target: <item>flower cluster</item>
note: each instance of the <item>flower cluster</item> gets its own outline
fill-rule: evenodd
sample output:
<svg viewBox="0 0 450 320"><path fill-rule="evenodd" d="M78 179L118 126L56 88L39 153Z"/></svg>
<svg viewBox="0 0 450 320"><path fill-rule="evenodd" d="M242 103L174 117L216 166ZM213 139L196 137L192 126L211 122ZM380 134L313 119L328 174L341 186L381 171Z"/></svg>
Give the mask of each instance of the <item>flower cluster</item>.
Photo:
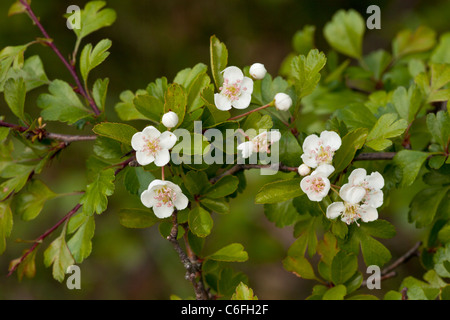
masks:
<svg viewBox="0 0 450 320"><path fill-rule="evenodd" d="M341 220L347 224L356 223L357 225L360 218L363 222L369 222L378 219L378 214L377 210L383 203L383 193L381 190L384 186L384 179L380 173L374 172L368 175L365 169L359 168L352 171L349 177L348 183L344 184L339 191L339 196L343 201L333 203L327 207L326 216L330 219L334 219L341 216ZM303 192L308 196L309 200L320 202L327 196L332 186L328 178L336 169L332 166L332 162L335 151L341 146L341 139L337 133L328 131L323 131L319 137L316 135L311 135L306 138L303 144L303 149L304 153L301 157L304 162L298 169L299 174L305 176L300 182L300 186ZM316 168L310 175L310 168Z"/></svg>

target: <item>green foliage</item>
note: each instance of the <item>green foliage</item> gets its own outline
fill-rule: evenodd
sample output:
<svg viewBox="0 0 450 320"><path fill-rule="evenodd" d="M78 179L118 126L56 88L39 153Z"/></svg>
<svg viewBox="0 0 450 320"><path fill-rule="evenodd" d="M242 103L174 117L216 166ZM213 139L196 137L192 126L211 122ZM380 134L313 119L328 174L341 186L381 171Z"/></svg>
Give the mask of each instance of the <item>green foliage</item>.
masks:
<svg viewBox="0 0 450 320"><path fill-rule="evenodd" d="M102 170L93 178L92 182L88 185L85 193L81 199L80 198L80 203L83 204L83 214L90 216L95 213L100 214L104 212L107 208L108 201L107 197L113 195L115 188L114 182L115 178L114 169L105 169L107 170Z"/></svg>

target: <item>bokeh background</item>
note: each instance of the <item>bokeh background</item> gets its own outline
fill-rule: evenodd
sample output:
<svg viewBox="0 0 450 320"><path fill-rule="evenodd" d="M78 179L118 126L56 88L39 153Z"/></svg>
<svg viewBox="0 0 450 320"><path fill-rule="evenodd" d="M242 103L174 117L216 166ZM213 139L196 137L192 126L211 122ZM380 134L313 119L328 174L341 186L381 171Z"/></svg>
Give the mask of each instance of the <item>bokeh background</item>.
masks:
<svg viewBox="0 0 450 320"><path fill-rule="evenodd" d="M103 65L92 72L91 79L98 77L110 77L110 84L107 103L108 120L115 120L114 106L121 92L128 89L135 91L163 75L171 81L179 70L194 66L197 62L209 63L209 37L214 34L227 45L229 52L229 64L242 67L257 62L264 63L270 73L276 74L285 56L292 51L291 40L295 32L307 24L316 26L316 43L318 48L326 52L329 48L322 35L322 28L337 10L353 8L367 18L366 8L374 3L381 7L381 30L367 30L364 43L364 52L379 48L390 50L391 39L403 28L415 28L423 23L440 33L450 30L450 0L386 0L382 1L342 0L194 0L190 1L176 0L159 1L151 0L107 0L107 6L115 9L118 14L116 23L89 36L85 41L94 43L104 38L112 39L111 55ZM168 299L172 292L184 298L193 294L191 286L184 278L184 270L171 245L161 237L157 229L134 230L126 229L119 224L117 210L124 207L140 207L140 202L126 193L119 180L116 193L110 200L110 209L96 218L96 234L93 240L93 253L81 266L82 290L67 290L65 283L61 284L52 279L51 270L44 267L42 253L53 238L47 239L36 255L37 273L35 278L18 281L15 276L6 277L9 262L31 245L22 241L36 238L72 208L79 201L77 196L60 198L47 203L41 215L33 222L23 222L16 215L14 231L8 242L7 252L0 257L0 299ZM261 185L273 177L261 177L258 172L247 173L249 184L245 193L231 203L231 214L220 216L214 215L215 224L212 235L207 240L205 252L211 252L231 242L241 242L249 253L249 262L232 266L248 274L250 286L261 299L303 299L309 295L315 282L298 278L283 269L281 263L287 249L294 240L291 228L278 229L264 217L262 206L253 204L254 196ZM73 143L41 176L54 192L64 193L84 189L86 182L84 171L85 162L92 149L92 143ZM409 249L425 231L417 230L407 223L408 202L420 186L416 184L413 188L395 193L381 215L398 227L397 237L384 242L392 251L394 259ZM83 7L87 0L33 0L32 6L56 44L67 57L73 50L75 36L66 26L63 16L68 6L75 4ZM0 48L26 43L41 35L25 14L7 18L7 11L13 0L1 0L0 5ZM39 54L43 60L48 77L70 81L68 73L50 49L42 46L32 46L27 52L27 56ZM423 272L417 258L398 269L399 277L383 282L381 291L370 292L380 297L389 289L397 289L404 275L415 275L420 278ZM41 88L27 95L26 111L38 115L35 105L35 98L46 89ZM75 129L49 123L50 132L75 133ZM8 120L13 121L2 98L0 112ZM137 122L135 127L140 128L146 124Z"/></svg>

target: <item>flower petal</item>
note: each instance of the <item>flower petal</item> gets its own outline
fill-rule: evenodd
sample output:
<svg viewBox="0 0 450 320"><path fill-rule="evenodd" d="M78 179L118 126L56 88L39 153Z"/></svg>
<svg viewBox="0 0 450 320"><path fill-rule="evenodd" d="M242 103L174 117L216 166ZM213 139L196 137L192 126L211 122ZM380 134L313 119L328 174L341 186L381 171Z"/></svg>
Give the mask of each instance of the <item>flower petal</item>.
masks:
<svg viewBox="0 0 450 320"><path fill-rule="evenodd" d="M244 75L242 71L237 67L233 66L230 66L223 70L223 76L226 81L227 79L229 83L234 83L238 81L238 80L242 81L244 79Z"/></svg>
<svg viewBox="0 0 450 320"><path fill-rule="evenodd" d="M320 139L322 140L324 145L329 146L330 146L332 151L335 151L339 149L341 145L342 141L340 137L336 132L332 131L323 131L320 135Z"/></svg>
<svg viewBox="0 0 450 320"><path fill-rule="evenodd" d="M251 141L247 141L247 142L242 143L237 146L237 149L242 151L242 158L249 158L253 152L253 144Z"/></svg>
<svg viewBox="0 0 450 320"><path fill-rule="evenodd" d="M232 106L231 105L231 101L225 96L218 93L217 92L214 96L215 105L219 110L224 111L230 110Z"/></svg>
<svg viewBox="0 0 450 320"><path fill-rule="evenodd" d="M241 91L247 93L251 95L253 91L253 80L251 78L245 77L244 77L241 84Z"/></svg>
<svg viewBox="0 0 450 320"><path fill-rule="evenodd" d="M251 99L251 94L244 92L238 97L239 98L231 103L234 108L239 109L245 109L250 105Z"/></svg>
<svg viewBox="0 0 450 320"><path fill-rule="evenodd" d="M343 202L334 202L328 206L326 211L326 215L328 219L334 219L341 215L344 211L345 210L345 206Z"/></svg>
<svg viewBox="0 0 450 320"><path fill-rule="evenodd" d="M383 192L380 190L374 190L369 192L368 192L366 196L366 204L371 206L372 207L376 208L380 207L383 203Z"/></svg>
<svg viewBox="0 0 450 320"><path fill-rule="evenodd" d="M143 191L140 197L142 203L145 207L149 208L153 207L156 203L155 196L155 192L152 190L146 190L144 191Z"/></svg>
<svg viewBox="0 0 450 320"><path fill-rule="evenodd" d="M174 209L173 205L172 207L164 206L165 205L158 207L153 207L154 214L155 214L158 218L163 219L171 216L174 210Z"/></svg>
<svg viewBox="0 0 450 320"><path fill-rule="evenodd" d="M308 153L308 154L313 150L317 149L319 146L319 140L320 140L318 136L314 134L307 136L304 141L303 144L302 148L304 153Z"/></svg>
<svg viewBox="0 0 450 320"><path fill-rule="evenodd" d="M366 194L366 192L365 188L356 186L353 186L349 184L344 184L346 185L342 186L339 193L342 199L347 202L353 204L357 204L362 201L362 200Z"/></svg>
<svg viewBox="0 0 450 320"><path fill-rule="evenodd" d="M281 134L280 132L275 130L272 130L268 132L268 139L270 142L272 144L280 140L281 138Z"/></svg>
<svg viewBox="0 0 450 320"><path fill-rule="evenodd" d="M152 139L152 140L160 137L161 133L160 131L153 126L147 126L142 132L147 138Z"/></svg>
<svg viewBox="0 0 450 320"><path fill-rule="evenodd" d="M366 177L366 180L369 184L369 188L377 189L379 190L383 188L384 186L384 179L382 175L378 172L372 172L371 175Z"/></svg>
<svg viewBox="0 0 450 320"><path fill-rule="evenodd" d="M159 139L160 139L160 143L159 144L161 148L166 149L170 149L174 146L177 141L177 139L176 135L169 131L166 131L162 133Z"/></svg>
<svg viewBox="0 0 450 320"><path fill-rule="evenodd" d="M357 168L352 171L348 179L349 183L350 183L353 185L359 185L363 183L366 178L367 174L366 170L363 168Z"/></svg>
<svg viewBox="0 0 450 320"><path fill-rule="evenodd" d="M362 205L361 207L360 205L359 214L361 215L361 219L365 222L369 222L374 221L378 219L378 214L377 209L367 205Z"/></svg>
<svg viewBox="0 0 450 320"><path fill-rule="evenodd" d="M142 166L148 165L148 164L152 163L155 159L152 155L148 155L148 153L140 151L136 151L136 159L138 163Z"/></svg>
<svg viewBox="0 0 450 320"><path fill-rule="evenodd" d="M158 186L162 186L166 184L166 181L165 181L158 179L154 179L154 181L153 179L149 185L148 190L154 189L153 188Z"/></svg>
<svg viewBox="0 0 450 320"><path fill-rule="evenodd" d="M309 154L305 153L301 155L301 158L306 165L311 168L316 168L317 166L318 165L316 160L315 157L314 157Z"/></svg>
<svg viewBox="0 0 450 320"><path fill-rule="evenodd" d="M159 151L155 158L155 165L161 167L166 165L170 160L170 154L168 150L167 149L163 149Z"/></svg>
<svg viewBox="0 0 450 320"><path fill-rule="evenodd" d="M175 207L179 210L182 210L186 208L189 202L188 198L182 193L178 193L177 196L176 200L174 202Z"/></svg>
<svg viewBox="0 0 450 320"><path fill-rule="evenodd" d="M335 170L335 169L332 165L328 164L322 164L318 166L316 170L311 173L311 175L320 175L325 177L329 177Z"/></svg>
<svg viewBox="0 0 450 320"><path fill-rule="evenodd" d="M144 135L142 132L138 132L134 134L131 140L131 144L133 149L137 151L142 151L146 143L144 139Z"/></svg>

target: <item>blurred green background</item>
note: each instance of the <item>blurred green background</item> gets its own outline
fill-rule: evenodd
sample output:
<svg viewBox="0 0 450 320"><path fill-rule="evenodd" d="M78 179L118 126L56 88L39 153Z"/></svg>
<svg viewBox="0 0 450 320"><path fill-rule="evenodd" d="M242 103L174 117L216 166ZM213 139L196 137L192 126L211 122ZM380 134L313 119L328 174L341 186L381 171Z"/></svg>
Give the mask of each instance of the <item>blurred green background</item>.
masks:
<svg viewBox="0 0 450 320"><path fill-rule="evenodd" d="M291 50L291 39L295 32L307 24L316 26L316 43L318 48L326 52L329 48L322 35L322 28L337 10L354 8L367 18L366 8L374 3L381 7L382 30L367 30L364 43L364 52L379 48L390 50L391 40L399 30L424 24L441 33L449 30L450 1L446 0L339 1L335 0L306 1L284 0L194 0L190 1L174 0L163 1L145 0L109 0L107 6L116 10L118 15L116 23L89 36L86 41L94 43L104 38L112 39L111 55L103 65L93 71L91 78L110 77L110 85L107 104L108 120L118 120L113 110L121 91L129 89L134 91L165 75L171 81L179 70L194 66L197 62L209 63L209 37L214 34L227 45L229 52L229 64L241 67L257 62L263 63L271 74L276 74L284 58ZM6 253L0 256L0 299L168 299L172 292L184 298L193 294L190 283L184 279L184 270L171 245L159 235L157 228L142 230L127 230L118 223L118 209L126 207L141 207L139 200L128 195L118 179L116 195L111 198L109 210L96 218L96 234L93 240L93 253L81 266L82 290L67 290L65 283L61 284L52 279L51 270L44 268L42 254L52 238L47 239L37 253L37 273L35 279L24 279L19 283L15 276L6 278L9 261L20 256L30 245L16 240L30 240L37 237L69 211L78 201L77 195L48 202L40 216L34 221L25 223L16 216L13 234L9 239ZM287 249L294 240L291 228L278 229L264 217L262 206L253 204L254 197L261 184L278 177L261 177L257 171L248 174L248 190L231 204L232 212L225 216L214 215L215 225L211 236L207 240L204 252L208 253L232 242L241 242L249 253L250 260L243 264L233 264L234 268L244 271L249 277L249 283L260 299L303 299L309 295L315 282L298 278L283 269L281 263ZM41 178L56 192L68 192L85 189L86 180L83 174L86 160L92 149L92 142L73 143L45 172ZM383 242L391 249L394 259L408 250L423 233L407 223L407 206L419 185L415 184L412 188L392 194L390 203L381 212L382 217L393 222L398 229L397 237ZM75 4L82 8L87 1L33 0L32 7L63 54L67 57L73 50L75 36L67 27L63 16L68 6ZM7 18L7 11L13 0L2 0L0 4L0 48L26 43L42 35L25 14ZM43 60L48 77L70 81L69 74L50 49L37 45L27 51L27 57L38 53ZM389 289L397 289L404 275L415 275L421 279L422 271L418 260L414 259L399 270L399 277L383 282L380 292L370 292L380 297ZM46 88L40 88L27 96L26 110L36 116L35 99ZM49 123L49 131L74 134L75 129ZM2 99L0 103L0 114L5 114L7 121L15 122ZM135 127L140 128L146 124L137 122Z"/></svg>

